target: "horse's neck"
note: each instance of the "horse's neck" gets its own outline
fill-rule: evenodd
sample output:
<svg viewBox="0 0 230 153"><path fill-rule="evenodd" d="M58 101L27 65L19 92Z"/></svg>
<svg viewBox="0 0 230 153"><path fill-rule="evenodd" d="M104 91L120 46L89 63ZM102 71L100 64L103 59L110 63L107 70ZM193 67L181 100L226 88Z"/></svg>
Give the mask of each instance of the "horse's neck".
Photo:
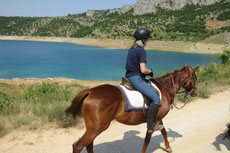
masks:
<svg viewBox="0 0 230 153"><path fill-rule="evenodd" d="M169 74L160 78L157 78L157 79L160 83L162 85L168 89L172 94L176 94L180 89L182 86L185 79L182 75L174 74L176 73L173 73ZM178 71L177 73L179 73Z"/></svg>

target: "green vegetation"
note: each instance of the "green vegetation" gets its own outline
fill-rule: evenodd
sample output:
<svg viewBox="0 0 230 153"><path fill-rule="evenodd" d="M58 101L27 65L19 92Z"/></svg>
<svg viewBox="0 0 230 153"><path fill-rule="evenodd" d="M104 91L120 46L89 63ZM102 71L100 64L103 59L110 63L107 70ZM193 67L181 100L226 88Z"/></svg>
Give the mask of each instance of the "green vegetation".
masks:
<svg viewBox="0 0 230 153"><path fill-rule="evenodd" d="M20 88L13 88L17 86L15 85L1 84L0 87L0 136L5 134L11 130L23 126L27 127L30 129L36 129L48 124L49 123L55 123L59 127L66 127L74 125L79 121L73 120L71 116L66 116L64 112L65 110L70 104L72 100L80 90L87 88L77 84L69 85L60 85L56 83L42 83L40 84L35 84L27 87L22 84ZM22 92L18 95L15 95L14 92Z"/></svg>
<svg viewBox="0 0 230 153"><path fill-rule="evenodd" d="M102 38L131 39L136 28L145 26L154 34L154 40L167 40L198 41L203 40L209 37L226 32L230 32L230 28L229 24L219 27L207 27L206 24L211 21L224 21L230 20L230 2L222 1L222 2L207 6L189 5L180 10L172 10L157 8L157 12L142 15L134 16L132 10L124 14L113 13L109 13L109 11L96 11L93 16L86 16L86 13L80 14L70 15L63 17L0 17L0 35L39 36L75 37L79 38L83 37Z"/></svg>
<svg viewBox="0 0 230 153"><path fill-rule="evenodd" d="M227 10L225 11L218 16L217 19L217 20L221 21L230 20L230 10Z"/></svg>
<svg viewBox="0 0 230 153"><path fill-rule="evenodd" d="M214 64L215 63L202 67L202 69L198 71L198 85L197 83L198 93L199 97L203 98L207 98L213 93L218 91L218 90L222 90L222 88L230 85L230 66L228 65L218 64ZM219 89L218 88L219 86Z"/></svg>
<svg viewBox="0 0 230 153"><path fill-rule="evenodd" d="M219 58L222 64L226 65L230 65L230 51L228 50L226 50L223 52L224 53L220 55Z"/></svg>

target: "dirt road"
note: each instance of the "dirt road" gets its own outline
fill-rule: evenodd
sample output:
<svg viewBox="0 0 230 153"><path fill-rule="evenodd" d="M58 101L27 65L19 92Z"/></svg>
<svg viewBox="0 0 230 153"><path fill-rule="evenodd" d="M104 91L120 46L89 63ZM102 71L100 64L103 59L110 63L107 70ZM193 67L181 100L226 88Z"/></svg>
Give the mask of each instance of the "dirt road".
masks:
<svg viewBox="0 0 230 153"><path fill-rule="evenodd" d="M174 153L217 153L219 152L226 153L230 152L230 140L222 140L221 135L224 131L228 122L230 122L230 89L221 93L212 96L208 99L200 99L186 105L186 107L181 110L172 109L163 121L168 133L168 138ZM15 131L0 139L0 153L72 153L72 143L80 138L84 132L84 128L80 129L72 128L70 129L45 129L33 131ZM94 149L95 153L139 153L144 140L146 128L146 124L142 124L137 126L127 126L113 121L109 129L97 137L94 143L95 144ZM163 139L160 132L155 132L152 137L147 153L157 152L158 153L165 153ZM87 153L84 149L83 153Z"/></svg>

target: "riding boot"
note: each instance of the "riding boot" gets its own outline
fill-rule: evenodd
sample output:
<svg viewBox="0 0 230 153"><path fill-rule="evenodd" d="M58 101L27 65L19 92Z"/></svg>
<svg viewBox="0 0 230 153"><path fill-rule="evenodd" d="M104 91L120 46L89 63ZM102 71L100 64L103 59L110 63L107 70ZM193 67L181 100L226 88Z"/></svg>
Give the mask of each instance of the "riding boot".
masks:
<svg viewBox="0 0 230 153"><path fill-rule="evenodd" d="M153 132L154 130L155 125L156 117L158 110L158 105L157 105L153 103L151 103L148 110L147 122L147 126L148 132Z"/></svg>

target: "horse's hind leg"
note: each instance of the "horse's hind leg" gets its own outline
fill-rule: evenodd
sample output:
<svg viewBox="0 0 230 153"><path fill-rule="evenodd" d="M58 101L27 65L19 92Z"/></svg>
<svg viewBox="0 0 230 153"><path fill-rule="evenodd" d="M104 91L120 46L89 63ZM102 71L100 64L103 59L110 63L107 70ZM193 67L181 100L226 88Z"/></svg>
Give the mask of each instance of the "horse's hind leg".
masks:
<svg viewBox="0 0 230 153"><path fill-rule="evenodd" d="M73 145L73 153L80 153L85 146L86 148L88 153L93 153L93 141L98 134L99 136L99 133L96 133L90 132L86 130L85 134L76 142Z"/></svg>
<svg viewBox="0 0 230 153"><path fill-rule="evenodd" d="M88 119L91 118L91 115L89 115L83 119L85 119L86 129L86 131L82 137L76 142L73 145L73 153L80 153L83 148L86 147L88 153L93 153L93 142L94 140L97 136L108 128L110 124L111 120L103 120L99 118L97 118L97 123L96 120L92 120ZM95 114L94 117L96 116ZM100 116L99 114L98 116Z"/></svg>
<svg viewBox="0 0 230 153"><path fill-rule="evenodd" d="M172 150L169 144L167 137L167 133L165 127L161 130L161 132L163 136L166 149L167 152L172 152ZM162 119L160 123L162 126L163 124Z"/></svg>

